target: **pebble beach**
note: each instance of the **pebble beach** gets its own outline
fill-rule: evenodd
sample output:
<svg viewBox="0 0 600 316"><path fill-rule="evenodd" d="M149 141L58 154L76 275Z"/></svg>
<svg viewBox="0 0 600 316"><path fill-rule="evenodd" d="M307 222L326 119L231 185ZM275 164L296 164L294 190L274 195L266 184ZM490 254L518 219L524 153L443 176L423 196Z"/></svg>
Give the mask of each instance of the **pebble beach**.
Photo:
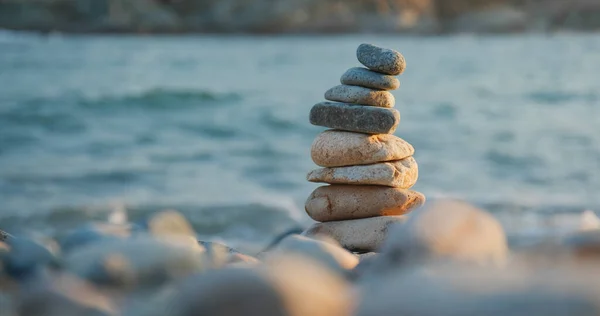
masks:
<svg viewBox="0 0 600 316"><path fill-rule="evenodd" d="M576 179L577 168L553 170L542 184L538 169L511 151L484 155L500 169L483 175L482 160L466 156L482 148L451 140L452 133L423 128L427 119L410 98L423 93L425 87L411 92L428 78L410 74L419 64L419 56L390 39L379 40L376 47L356 38L342 40L347 53L326 80L319 79L302 89L311 90L294 102L308 103L294 111L263 112L259 124L248 131L253 142L261 140L267 145L257 148L238 137L230 122L241 122L225 104L250 102L239 95L223 92L203 96L215 112L185 113L185 107L198 103L197 95L179 95L158 101L146 96L140 103L158 107L179 102L183 109L162 111L155 118L135 109L136 100L124 99L125 109L101 112L113 102L84 100L59 88L46 88L42 93L70 107L91 106L96 115L79 127L41 125L39 133L26 125L16 125L15 118L31 118L29 110L43 118L57 118L32 101L20 100L26 92L15 85L2 98L0 118L13 123L4 126L0 159L10 168L1 169L0 196L6 197L0 220L0 315L496 315L600 315L600 295L594 281L600 255L600 220L590 208L595 208L593 168L585 179ZM99 145L123 128L136 131L137 127L119 124L112 114L117 111L162 132L144 140L136 155L122 155L127 147L86 148L86 154L107 158L91 167L81 153L77 133L91 133ZM198 131L199 141L187 143L171 129L156 126L176 122L187 126L196 120L213 122L212 131ZM259 97L286 107L285 94L263 94L250 79L248 85ZM537 137L530 134L526 141L500 137L503 129L498 128L495 141L524 146ZM437 106L434 113L458 119L454 106ZM554 102L592 105L596 97L589 96ZM32 168L35 153L48 157L48 165ZM556 155L542 155L545 166L560 162ZM118 161L128 161L131 175L114 167ZM73 134L60 143L51 143L55 133ZM591 138L584 118L577 132ZM509 171L523 162L523 179ZM475 123L472 138L489 132ZM282 123L297 112L304 118L291 124ZM590 157L573 155L573 159L593 165ZM274 128L280 131L276 138L261 138ZM99 189L91 194L81 188L95 183ZM75 88L83 81L73 80L61 86ZM161 162L173 168L156 173ZM93 124L97 121L113 124L113 129ZM25 134L31 139L11 148ZM198 148L182 156L191 143ZM543 143L531 151L545 153ZM71 192L72 200L67 203L63 192ZM248 145L240 156L231 153ZM164 140L170 150L158 150ZM581 82L574 90L590 88ZM243 118L253 117L251 112L241 112ZM569 183L579 190L570 194ZM147 77L151 83L164 79ZM506 130L519 130L518 123ZM267 161L264 155L280 157ZM505 201L510 192L515 200ZM506 171L504 178L495 172Z"/></svg>

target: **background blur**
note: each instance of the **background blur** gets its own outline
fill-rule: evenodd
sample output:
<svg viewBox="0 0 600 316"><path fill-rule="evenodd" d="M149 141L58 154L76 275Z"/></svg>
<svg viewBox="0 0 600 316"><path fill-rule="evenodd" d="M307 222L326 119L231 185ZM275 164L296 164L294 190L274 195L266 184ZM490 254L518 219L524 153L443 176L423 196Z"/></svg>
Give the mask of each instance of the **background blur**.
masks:
<svg viewBox="0 0 600 316"><path fill-rule="evenodd" d="M12 232L24 228L42 231L62 230L92 219L105 219L112 212L126 212L133 221L161 208L174 208L183 212L203 237L222 239L235 247L260 247L281 231L311 222L303 210L304 199L319 185L305 182L306 173L315 167L310 158L310 144L321 128L309 125L308 112L349 67L359 66L354 50L363 41L401 51L409 62L399 90L393 91L403 118L396 134L414 145L421 176L415 188L432 199L449 196L463 198L493 211L502 221L510 236L556 232L575 224L584 209L600 210L600 35L591 31L600 29L600 0L397 0L393 1L269 0L0 0L0 60L0 227ZM173 33L168 36L147 33Z"/></svg>

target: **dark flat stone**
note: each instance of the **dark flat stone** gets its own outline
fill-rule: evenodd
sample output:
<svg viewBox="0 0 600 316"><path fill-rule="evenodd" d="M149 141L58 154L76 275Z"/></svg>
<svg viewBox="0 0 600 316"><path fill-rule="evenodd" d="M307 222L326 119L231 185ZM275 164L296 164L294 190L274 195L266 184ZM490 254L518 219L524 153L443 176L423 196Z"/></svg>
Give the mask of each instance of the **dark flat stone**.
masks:
<svg viewBox="0 0 600 316"><path fill-rule="evenodd" d="M310 123L314 125L347 131L371 134L392 134L396 129L400 121L400 112L391 108L386 108L330 102L321 102L312 107L310 114Z"/></svg>

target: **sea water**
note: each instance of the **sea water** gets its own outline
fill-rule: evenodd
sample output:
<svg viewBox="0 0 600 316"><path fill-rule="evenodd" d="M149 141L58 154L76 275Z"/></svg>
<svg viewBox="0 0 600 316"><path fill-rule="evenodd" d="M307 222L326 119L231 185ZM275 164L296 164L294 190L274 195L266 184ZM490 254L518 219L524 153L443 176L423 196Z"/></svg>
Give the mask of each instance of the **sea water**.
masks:
<svg viewBox="0 0 600 316"><path fill-rule="evenodd" d="M0 227L7 230L32 229L43 231L65 230L88 220L103 219L117 209L134 221L154 211L172 207L185 213L201 236L235 242L262 243L281 231L312 222L303 211L304 200L318 184L306 182L306 173L316 167L310 158L310 146L316 134L325 129L309 125L307 114L328 88L335 86L347 68L359 66L354 53L358 44L366 42L400 50L409 64L394 95L402 118L396 134L414 145L421 175L414 189L425 193L430 200L442 197L462 198L488 209L501 218L508 233L528 233L574 221L584 209L600 210L600 35L555 34L551 35L417 37L367 35L254 37L250 36L92 36L42 35L2 32L0 36Z"/></svg>

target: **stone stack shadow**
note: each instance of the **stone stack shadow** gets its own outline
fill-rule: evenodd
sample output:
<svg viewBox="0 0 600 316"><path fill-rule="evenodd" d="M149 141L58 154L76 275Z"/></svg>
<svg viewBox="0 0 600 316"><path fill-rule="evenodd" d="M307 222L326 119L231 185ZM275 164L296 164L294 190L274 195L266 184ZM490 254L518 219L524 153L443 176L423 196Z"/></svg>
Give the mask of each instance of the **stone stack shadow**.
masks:
<svg viewBox="0 0 600 316"><path fill-rule="evenodd" d="M386 238L389 225L404 221L404 215L425 203L425 195L409 189L416 183L418 176L418 165L413 157L414 149L407 141L393 135L400 121L400 113L395 108L395 97L389 92L399 88L401 82L395 77L403 72L406 65L404 58L399 52L362 43L357 50L357 59L367 68L357 67L349 69L341 77L342 84L332 88L325 93L326 102L317 103L310 111L310 124L331 128L318 135L312 145L311 156L314 162L322 168L311 171L307 177L308 181L330 184L318 188L307 198L305 209L311 218L318 222L303 233L308 236L329 235L350 251L369 252L377 250Z"/></svg>

